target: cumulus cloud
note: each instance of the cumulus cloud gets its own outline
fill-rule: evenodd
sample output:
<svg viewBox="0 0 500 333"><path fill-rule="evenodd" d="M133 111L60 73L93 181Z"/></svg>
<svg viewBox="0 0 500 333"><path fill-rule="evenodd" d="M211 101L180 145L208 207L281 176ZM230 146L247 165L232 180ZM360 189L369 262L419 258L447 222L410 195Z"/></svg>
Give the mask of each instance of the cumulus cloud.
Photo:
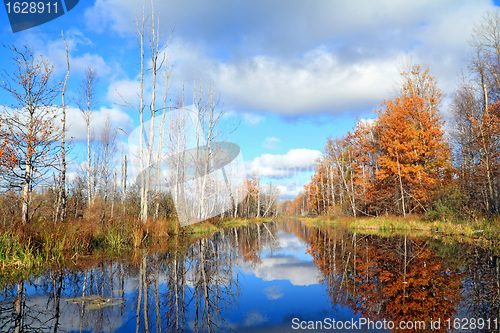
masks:
<svg viewBox="0 0 500 333"><path fill-rule="evenodd" d="M104 77L121 72L119 64L109 65L101 54L88 52L87 50L92 47L93 43L84 33L77 29L73 28L64 32L69 51L70 69L72 76L84 73L85 69L91 66L94 68L100 77ZM60 35L54 38L52 35L42 35L28 32L25 37L27 39L22 43L27 43L33 49L35 54L41 54L46 58L48 58L55 68L55 74L62 75L66 73L67 65L66 48Z"/></svg>
<svg viewBox="0 0 500 333"><path fill-rule="evenodd" d="M257 110L288 115L319 113L361 112L374 107L384 98L388 97L398 76L400 63L409 56L415 61L429 66L446 92L454 87L457 74L469 55L468 41L473 22L477 22L486 8L493 8L491 1L446 0L438 2L430 0L411 2L378 1L338 2L322 0L304 5L303 1L272 2L261 0L240 3L236 7L228 0L198 2L195 6L181 2L156 0L154 11L160 15L162 25L177 25L170 49L171 58L175 66L175 82L192 82L194 73L203 80L214 80L224 98L240 110ZM139 6L136 0L98 0L85 14L88 27L98 32L113 32L135 39L133 19Z"/></svg>
<svg viewBox="0 0 500 333"><path fill-rule="evenodd" d="M111 82L108 88L106 98L112 103L120 105L129 104L134 106L138 106L140 98L139 96L140 86L140 81L132 79L122 79Z"/></svg>
<svg viewBox="0 0 500 333"><path fill-rule="evenodd" d="M279 239L280 248L280 252L285 253L306 253L307 245L304 241L292 234L285 233L281 233Z"/></svg>
<svg viewBox="0 0 500 333"><path fill-rule="evenodd" d="M100 133L104 127L106 120L109 119L112 125L112 128L123 128L125 131L131 126L132 120L128 114L118 107L108 108L102 107L101 109L93 111L91 114L91 130L96 136ZM75 141L84 141L87 137L87 131L85 119L81 111L76 108L68 108L66 117L67 121L67 136ZM122 133L118 133L120 136Z"/></svg>
<svg viewBox="0 0 500 333"><path fill-rule="evenodd" d="M300 259L294 256L282 255L275 255L274 257L261 258L261 265L255 269L254 274L265 281L283 280L287 280L295 286L307 286L319 283L319 273L315 265L311 262Z"/></svg>
<svg viewBox="0 0 500 333"><path fill-rule="evenodd" d="M102 107L100 109L91 111L90 123L91 139L100 133L101 133L108 118L113 128L121 128L127 131L132 123L132 120L128 114L119 107L110 108ZM87 137L87 127L84 115L78 108L72 107L66 107L66 138L75 141L86 141ZM54 106L55 109L59 108L57 112L57 117L53 124L61 129L62 123L62 107ZM0 113L5 112L13 112L14 109L4 105L0 105Z"/></svg>
<svg viewBox="0 0 500 333"><path fill-rule="evenodd" d="M304 183L295 179L291 179L293 180L282 180L278 183L273 184L278 188L280 195L281 199L292 199L297 197L300 193L304 191ZM310 173L312 174L312 170Z"/></svg>
<svg viewBox="0 0 500 333"><path fill-rule="evenodd" d="M317 45L326 41L338 47L351 42L345 38L357 38L359 46L377 47L381 49L412 45L415 37L414 33L425 29L429 24L444 21L463 8L470 13L469 20L476 14L476 8L482 10L492 6L491 1L446 0L438 2L430 0L424 0L416 2L395 2L391 0L374 1L366 0L354 2L333 2L329 0L318 0L306 5L300 0L290 0L285 2L260 0L240 3L236 6L229 0L217 0L208 2L197 2L196 5L173 1L154 0L155 13L160 17L162 25L176 25L176 34L182 37L193 36L194 41L203 41L204 45L224 46L223 52L228 48L237 49L242 52L255 54L264 50L278 54L295 54L306 49L312 49ZM120 34L135 35L134 18L136 13L142 10L141 4L134 0L97 0L93 6L87 9L85 16L88 28L98 31L113 31Z"/></svg>
<svg viewBox="0 0 500 333"><path fill-rule="evenodd" d="M271 112L289 116L329 112L336 113L374 106L388 94L399 74L397 65L405 54L399 53L386 58L367 59L345 64L338 55L321 46L306 52L298 59L283 59L278 57L263 55L242 58L222 63L210 57L200 48L178 41L173 43L170 52L172 62L176 65L172 76L175 82L191 81L194 73L203 81L214 80L221 94L237 110L255 110L262 113ZM243 119L247 124L256 125L263 120L262 116L251 113L243 113Z"/></svg>
<svg viewBox="0 0 500 333"><path fill-rule="evenodd" d="M381 60L374 60L348 65L342 65L334 54L328 53L321 50L315 50L305 56L304 60L285 62L268 57L259 56L238 64L224 65L225 69L221 70L218 81L222 91L235 101L235 106L246 109L268 110L287 115L295 115L311 113L343 111L370 106L388 94L393 82L397 79L397 69L394 65L397 58Z"/></svg>
<svg viewBox="0 0 500 333"><path fill-rule="evenodd" d="M252 327L257 325L261 325L264 323L269 321L269 319L264 315L258 311L252 311L248 313L247 313L243 324L247 327Z"/></svg>
<svg viewBox="0 0 500 333"><path fill-rule="evenodd" d="M315 161L322 156L320 151L302 148L300 149L292 149L287 153L283 155L277 154L264 154L256 158L246 166L249 172L259 176L263 176L273 178L294 177L303 172L313 170Z"/></svg>

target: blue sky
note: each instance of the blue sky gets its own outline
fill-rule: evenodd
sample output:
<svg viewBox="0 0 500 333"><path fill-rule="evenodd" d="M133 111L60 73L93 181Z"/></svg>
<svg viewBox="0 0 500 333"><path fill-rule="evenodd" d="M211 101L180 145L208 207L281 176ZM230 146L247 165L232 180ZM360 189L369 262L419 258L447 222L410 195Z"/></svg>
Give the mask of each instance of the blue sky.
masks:
<svg viewBox="0 0 500 333"><path fill-rule="evenodd" d="M171 91L172 101L181 94L183 84L186 92L192 91L193 78L205 83L213 81L227 110L226 122L239 124L228 140L239 144L248 169L280 188L283 197L296 196L311 174L315 159L319 157L327 138L343 135L356 124L357 119L373 117L373 112L383 99L394 95L400 69L409 61L429 66L443 92L448 95L453 92L472 52L468 43L474 22L478 22L485 11L497 8L493 2L484 0L361 1L305 0L270 1L266 0L241 1L223 0L197 1L154 0L155 11L167 33L174 29L167 51L172 64ZM63 29L70 48L71 62L70 95L75 96L85 68L92 65L100 76L97 108L94 113L93 122L97 133L107 117L118 127L130 131L139 124L135 110L124 107L116 91L133 102L137 91L139 56L134 26L134 13L142 8L142 0L81 0L77 6L65 15L38 27L12 34L5 10L0 10L0 36L2 43L29 44L36 52L48 57L56 67L56 75L62 78L65 65L64 47L60 35ZM77 164L80 142L85 136L85 121L76 109L70 111L70 133L75 143L73 173ZM0 48L0 61L7 72L11 69L10 53L4 48ZM0 91L0 104L9 104L5 94ZM122 133L121 141L125 144L128 138ZM445 100L442 111L447 113Z"/></svg>

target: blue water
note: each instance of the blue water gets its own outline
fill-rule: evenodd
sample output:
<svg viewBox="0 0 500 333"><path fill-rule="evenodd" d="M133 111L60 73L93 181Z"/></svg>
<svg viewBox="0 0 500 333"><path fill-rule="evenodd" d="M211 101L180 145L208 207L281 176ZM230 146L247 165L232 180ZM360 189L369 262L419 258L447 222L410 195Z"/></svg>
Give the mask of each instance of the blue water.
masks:
<svg viewBox="0 0 500 333"><path fill-rule="evenodd" d="M442 306L455 317L472 313L476 316L489 316L497 311L499 302L495 297L495 289L488 291L482 286L481 293L491 292L492 297L483 295L475 304L470 296L481 282L492 288L496 262L498 257L467 248L447 250L467 258L468 251L479 256L469 261L462 258L462 263L445 261L426 241L399 238L361 237L349 233L308 228L295 221L271 224L227 230L209 239L198 240L181 251L150 254L143 252L128 260L105 261L92 265L85 270L75 270L68 268L47 270L41 277L13 284L0 293L0 332L14 331L17 326L20 332L203 332L207 331L262 332L294 332L313 327L327 331L333 320L350 323L366 319L402 318L401 313L390 313L391 306L404 298L403 314L411 313L416 307L420 312L407 318L427 318L428 314L421 307L427 303L418 298L423 289L432 288L434 297L443 299L443 303L432 304L434 308ZM397 288L394 295L384 295L383 288L397 285L403 278L399 275L402 259L401 244L408 245L407 252L412 253L407 262L408 279L421 278L420 273L430 277L431 284L438 279L440 284L412 287L408 283L402 299ZM393 281L370 274L387 265L386 270L397 273ZM364 295L361 291L365 283L371 283L380 290L377 295ZM461 279L465 283L453 283L441 270ZM90 296L100 299L98 305L77 297ZM366 329L344 329L333 330L337 332L366 332ZM375 251L384 245L390 249L376 257ZM384 332L396 330L370 329L369 332ZM363 268L365 260L374 262ZM437 261L439 265L430 265L430 260ZM466 274L475 270L477 277ZM451 300L449 295L460 295Z"/></svg>

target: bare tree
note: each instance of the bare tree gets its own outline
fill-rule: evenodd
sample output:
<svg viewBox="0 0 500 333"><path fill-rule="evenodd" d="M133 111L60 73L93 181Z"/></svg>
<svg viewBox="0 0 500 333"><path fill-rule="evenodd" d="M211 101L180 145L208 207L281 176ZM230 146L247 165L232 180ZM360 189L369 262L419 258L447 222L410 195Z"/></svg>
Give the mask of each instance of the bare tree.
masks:
<svg viewBox="0 0 500 333"><path fill-rule="evenodd" d="M65 38L63 32L61 32L62 38L65 44L66 54L67 70L63 85L62 94L62 121L61 144L61 172L59 188L59 192L56 211L55 222L59 221L62 222L66 215L66 145L65 141L66 137L66 104L65 97L68 77L70 72L69 52L67 43Z"/></svg>
<svg viewBox="0 0 500 333"><path fill-rule="evenodd" d="M87 198L88 206L90 207L94 200L93 196L94 190L92 187L91 174L90 140L90 126L92 110L95 108L96 102L96 88L98 80L98 77L95 71L92 67L86 69L81 85L81 102L79 103L79 107L84 117L86 123L87 135Z"/></svg>
<svg viewBox="0 0 500 333"><path fill-rule="evenodd" d="M157 192L161 192L162 177L161 176L163 160L165 156L164 151L164 145L166 124L166 120L167 110L171 110L171 106L167 104L169 93L169 82L171 71L170 67L167 59L167 64L164 73L164 87L163 106L163 110L159 126L159 138L157 146L156 158L155 165L155 185ZM155 218L158 219L159 209L159 200L157 199L156 203Z"/></svg>
<svg viewBox="0 0 500 333"><path fill-rule="evenodd" d="M111 182L113 170L115 166L115 162L114 158L117 144L116 143L117 133L112 127L109 117L107 117L96 144L96 148L97 156L94 162L96 166L97 177L100 181L100 194L102 195L105 206L108 201L109 195L112 190Z"/></svg>
<svg viewBox="0 0 500 333"><path fill-rule="evenodd" d="M184 106L184 99L179 99L176 104L177 109L174 111L169 113L168 120L169 127L168 130L168 147L169 157L167 160L167 166L170 171L170 176L168 181L174 202L175 201L178 208L185 207L186 204L183 202L184 194L185 173L186 145L186 131L187 111ZM180 221L188 218L184 216L185 212L181 209L177 209L177 214ZM179 225L175 224L175 229L174 233L177 233Z"/></svg>
<svg viewBox="0 0 500 333"><path fill-rule="evenodd" d="M471 44L474 50L474 55L470 64L468 76L474 78L465 80L455 92L451 108L454 119L454 131L453 135L457 149L457 166L460 172L459 177L459 182L461 189L467 197L471 207L479 208L487 213L498 213L500 209L500 191L498 190L500 182L500 160L497 153L500 149L499 140L500 116L499 110L496 104L499 100L498 95L500 91L500 11L488 11L473 29Z"/></svg>
<svg viewBox="0 0 500 333"><path fill-rule="evenodd" d="M148 216L148 198L150 187L150 174L153 155L153 151L155 132L155 114L159 111L156 107L156 103L157 77L161 70L164 64L166 55L164 51L167 47L169 39L165 42L162 34L159 30L159 18L155 15L153 3L151 0L151 22L148 27L149 33L149 53L151 64L151 68L145 68L146 54L146 46L145 38L147 34L146 29L146 24L147 20L146 13L145 2L143 3L142 12L142 17L135 16L136 32L139 45L140 55L140 68L139 75L140 79L139 98L139 106L135 106L124 100L127 105L137 110L139 114L140 125L139 130L139 168L141 171L139 176L140 186L140 220L145 224ZM144 136L145 130L145 109L147 105L144 86L147 72L151 79L151 98L149 102L150 119L150 126L148 136Z"/></svg>
<svg viewBox="0 0 500 333"><path fill-rule="evenodd" d="M122 175L121 183L122 199L122 203L123 215L125 215L126 211L126 207L125 200L126 202L127 184L127 155L124 155L122 164L122 168L121 177Z"/></svg>
<svg viewBox="0 0 500 333"><path fill-rule="evenodd" d="M195 124L196 156L195 155L196 175L197 182L196 185L197 200L194 204L194 211L200 221L224 212L217 211L225 208L219 206L222 201L220 195L228 191L232 198L231 190L225 169L219 167L227 162L228 154L224 154L221 143L225 142L233 129L231 128L223 128L221 124L221 120L227 110L221 102L220 97L215 88L215 84L212 81L205 90L201 84L197 87L195 80L194 87L193 96L195 111L197 115ZM222 173L222 180L216 172L218 168Z"/></svg>
<svg viewBox="0 0 500 333"><path fill-rule="evenodd" d="M476 24L473 29L471 44L475 51L476 55L471 64L471 68L478 76L478 83L485 87L489 90L488 95L494 96L500 92L500 11L487 11L481 21Z"/></svg>

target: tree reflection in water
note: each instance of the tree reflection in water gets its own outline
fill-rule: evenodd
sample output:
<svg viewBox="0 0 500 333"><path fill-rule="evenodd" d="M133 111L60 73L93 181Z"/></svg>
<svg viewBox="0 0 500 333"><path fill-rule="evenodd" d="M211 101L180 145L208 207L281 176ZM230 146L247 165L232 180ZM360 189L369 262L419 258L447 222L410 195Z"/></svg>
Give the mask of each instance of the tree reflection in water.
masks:
<svg viewBox="0 0 500 333"><path fill-rule="evenodd" d="M451 251L455 258L448 253L438 255L436 250L432 249L426 241L422 239L403 236L383 237L370 235L360 235L340 229L317 228L310 235L309 253L313 256L314 262L320 270L332 303L347 305L362 317L378 320L391 320L396 323L395 332L400 331L397 326L400 321L426 321L426 331L438 332L447 330L447 326L442 324L440 329L431 329L430 321L441 319L441 323L458 318L498 318L500 289L498 269L498 258L487 251L474 247L475 251L471 256L457 257L468 245L461 245ZM421 329L408 330L403 331L425 331Z"/></svg>
<svg viewBox="0 0 500 333"><path fill-rule="evenodd" d="M60 270L49 270L31 282L20 281L1 291L0 304L0 331L27 332L90 331L95 332L119 330L130 332L170 332L191 331L195 332L232 331L224 315L235 306L240 290L238 279L238 266L240 258L255 265L259 263L261 250L265 247L276 246L277 228L273 225L258 225L222 230L210 239L202 238L187 246L176 239L172 251L152 254L141 252L132 261L101 262L82 271Z"/></svg>
<svg viewBox="0 0 500 333"><path fill-rule="evenodd" d="M356 315L374 320L415 321L445 320L457 317L496 318L500 315L500 260L492 251L475 246L456 243L445 245L441 242L403 236L387 237L361 235L338 228L311 228L298 221L289 221L222 230L211 238L200 238L189 244L183 244L180 239L174 238L170 250L162 253L137 252L134 258L111 262L89 263L85 269L79 271L58 268L46 271L41 277L26 281L19 281L0 291L0 331L17 332L99 332L103 331L138 332L197 332L230 331L237 327L227 316L237 310L241 292L240 278L244 275L239 266L258 268L263 264L263 254L272 252L280 246L279 232L293 235L309 245L307 250L319 272L331 303L352 309Z"/></svg>
<svg viewBox="0 0 500 333"><path fill-rule="evenodd" d="M489 318L493 320L497 317L500 321L500 257L494 254L490 251L479 247L469 246L465 246L458 249L454 249L454 251L458 250L462 257L462 262L466 263L463 267L464 271L463 288L462 292L464 300L460 305L458 309L459 317L464 318ZM500 330L498 325L496 331Z"/></svg>

